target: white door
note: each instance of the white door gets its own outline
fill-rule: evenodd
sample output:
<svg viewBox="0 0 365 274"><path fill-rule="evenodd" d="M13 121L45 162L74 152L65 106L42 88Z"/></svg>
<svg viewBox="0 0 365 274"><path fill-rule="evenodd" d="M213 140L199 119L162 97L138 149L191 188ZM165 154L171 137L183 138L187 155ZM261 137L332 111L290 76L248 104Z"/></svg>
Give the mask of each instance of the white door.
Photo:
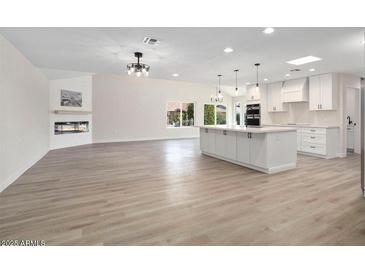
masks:
<svg viewBox="0 0 365 274"><path fill-rule="evenodd" d="M333 92L332 79L332 75L330 74L323 74L325 75L320 75L321 92L320 105L320 109L323 110L332 110L333 108L333 97L332 99Z"/></svg>
<svg viewBox="0 0 365 274"><path fill-rule="evenodd" d="M247 164L251 163L250 162L250 139L247 137L249 136L248 133L238 132L237 135L237 161Z"/></svg>
<svg viewBox="0 0 365 274"><path fill-rule="evenodd" d="M266 144L266 134L253 134L252 132L250 140L250 164L264 168L268 167L267 166L267 160L266 149L267 151Z"/></svg>
<svg viewBox="0 0 365 274"><path fill-rule="evenodd" d="M320 109L321 99L321 89L320 76L314 76L309 78L309 109L312 110L318 110Z"/></svg>
<svg viewBox="0 0 365 274"><path fill-rule="evenodd" d="M360 114L361 106L360 89L356 88L347 88L346 91L346 95L345 99L346 103L345 112L346 117L345 124L346 122L346 127L349 126L351 127L353 132L350 134L353 134L353 144L354 152L360 154L361 152L361 139L360 137L361 133L360 129L361 119L361 112ZM348 121L347 117L349 117L351 122L351 124L349 124L349 119Z"/></svg>

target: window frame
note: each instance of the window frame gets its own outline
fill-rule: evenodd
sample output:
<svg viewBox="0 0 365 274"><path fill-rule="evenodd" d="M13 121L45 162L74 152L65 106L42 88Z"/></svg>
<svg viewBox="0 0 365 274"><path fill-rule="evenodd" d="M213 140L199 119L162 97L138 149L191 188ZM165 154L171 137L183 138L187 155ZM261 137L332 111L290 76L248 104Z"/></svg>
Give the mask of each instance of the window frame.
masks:
<svg viewBox="0 0 365 274"><path fill-rule="evenodd" d="M166 122L166 128L171 129L189 128L191 128L195 126L196 121L195 117L196 113L196 103L193 101L189 101L173 100L169 100L167 101L166 102L166 106L165 115L167 115L168 111L168 104L171 103L179 103L180 105L180 116L179 121L180 119L180 123L179 127L173 127L168 125L166 120L165 124ZM194 125L187 126L183 126L182 116L183 111L182 109L182 105L184 104L193 104L194 112Z"/></svg>
<svg viewBox="0 0 365 274"><path fill-rule="evenodd" d="M225 103L213 103L209 102L211 103L204 103L203 106L203 125L206 126L217 126L217 105L221 105L225 107L226 109L226 123L220 126L227 125L228 119L228 105ZM204 109L205 111L205 105L213 105L214 107L214 124L212 125L205 125L204 122L204 118L205 114Z"/></svg>
<svg viewBox="0 0 365 274"><path fill-rule="evenodd" d="M236 101L238 102L235 102L233 108L234 106L234 121L235 125L241 126L243 118L242 120L242 117L243 112L242 109L243 111L242 103L240 101ZM237 124L237 114L238 112L236 110L237 104L241 105L239 107L240 111L239 112L240 122L241 123Z"/></svg>
<svg viewBox="0 0 365 274"><path fill-rule="evenodd" d="M228 116L227 118L228 109L228 105L223 103L216 103L215 106L215 123L216 127L217 125L219 126L227 125L228 119L227 120ZM217 122L217 105L221 105L225 107L225 124L220 124L218 125Z"/></svg>

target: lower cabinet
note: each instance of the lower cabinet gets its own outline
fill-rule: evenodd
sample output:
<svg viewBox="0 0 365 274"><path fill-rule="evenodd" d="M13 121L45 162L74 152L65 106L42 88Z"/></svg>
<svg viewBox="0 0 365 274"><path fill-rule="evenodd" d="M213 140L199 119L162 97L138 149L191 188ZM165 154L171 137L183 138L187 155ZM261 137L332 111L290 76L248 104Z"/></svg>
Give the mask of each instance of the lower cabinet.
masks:
<svg viewBox="0 0 365 274"><path fill-rule="evenodd" d="M267 156L267 151L265 139L266 138L266 134L251 134L250 137L250 164L260 167L265 168L267 165L267 160L266 162Z"/></svg>
<svg viewBox="0 0 365 274"><path fill-rule="evenodd" d="M247 164L251 163L250 162L250 143L249 134L247 133L237 133L237 161Z"/></svg>
<svg viewBox="0 0 365 274"><path fill-rule="evenodd" d="M215 138L215 130L213 129L201 128L200 131L200 147L203 152L214 154L216 149Z"/></svg>
<svg viewBox="0 0 365 274"><path fill-rule="evenodd" d="M318 155L318 156L326 158L333 158L338 156L338 137L339 135L338 128L301 128L300 132L297 136L300 140L300 148L298 145L298 152L307 153L311 154L314 156Z"/></svg>
<svg viewBox="0 0 365 274"><path fill-rule="evenodd" d="M215 137L215 154L228 159L235 160L237 159L236 132L229 131L223 130L216 130Z"/></svg>
<svg viewBox="0 0 365 274"><path fill-rule="evenodd" d="M237 135L237 161L242 162L240 163L248 164L264 168L267 166L267 151L265 137L266 139L266 134L242 133L238 132Z"/></svg>
<svg viewBox="0 0 365 274"><path fill-rule="evenodd" d="M271 132L255 133L220 129L200 128L201 148L202 152L214 157L248 167L266 173L272 173L290 169L296 167L297 152L296 147L296 132L292 130L280 132Z"/></svg>

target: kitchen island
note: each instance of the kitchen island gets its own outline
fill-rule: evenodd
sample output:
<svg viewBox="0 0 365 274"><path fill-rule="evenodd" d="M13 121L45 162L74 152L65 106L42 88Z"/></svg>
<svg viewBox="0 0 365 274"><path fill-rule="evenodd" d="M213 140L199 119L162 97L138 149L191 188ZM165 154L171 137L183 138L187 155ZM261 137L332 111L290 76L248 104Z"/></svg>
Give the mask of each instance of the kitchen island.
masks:
<svg viewBox="0 0 365 274"><path fill-rule="evenodd" d="M219 126L200 126L200 148L203 154L240 165L269 174L283 171L295 168L297 160L297 138L296 129L291 127L272 127L268 126L262 127Z"/></svg>

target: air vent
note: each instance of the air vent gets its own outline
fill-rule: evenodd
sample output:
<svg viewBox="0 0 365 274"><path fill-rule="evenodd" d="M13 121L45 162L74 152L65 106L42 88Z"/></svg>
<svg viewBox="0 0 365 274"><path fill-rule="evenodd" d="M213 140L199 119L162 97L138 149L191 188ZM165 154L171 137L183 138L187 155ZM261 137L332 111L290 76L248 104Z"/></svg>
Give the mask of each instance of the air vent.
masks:
<svg viewBox="0 0 365 274"><path fill-rule="evenodd" d="M298 72L302 70L295 68L297 69L292 69L289 71L294 72Z"/></svg>
<svg viewBox="0 0 365 274"><path fill-rule="evenodd" d="M160 41L154 38L149 37L145 37L143 40L143 43L149 45L158 45Z"/></svg>

